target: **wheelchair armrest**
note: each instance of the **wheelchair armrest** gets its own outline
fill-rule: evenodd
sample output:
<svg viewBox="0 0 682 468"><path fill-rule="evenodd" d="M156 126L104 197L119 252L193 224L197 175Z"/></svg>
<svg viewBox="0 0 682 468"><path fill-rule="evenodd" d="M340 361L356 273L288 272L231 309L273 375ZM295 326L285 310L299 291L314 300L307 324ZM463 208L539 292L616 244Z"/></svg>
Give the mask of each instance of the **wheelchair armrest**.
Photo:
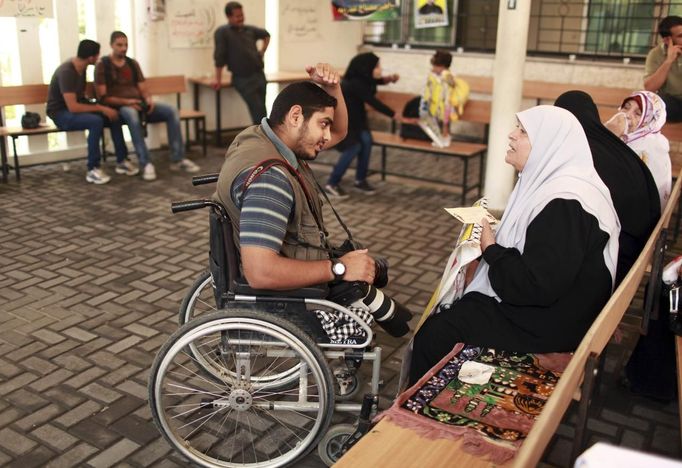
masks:
<svg viewBox="0 0 682 468"><path fill-rule="evenodd" d="M242 295L277 297L291 297L315 299L322 299L327 297L329 290L327 284L323 284L292 290L268 290L251 288L245 278L237 278L234 283L235 287L235 294Z"/></svg>

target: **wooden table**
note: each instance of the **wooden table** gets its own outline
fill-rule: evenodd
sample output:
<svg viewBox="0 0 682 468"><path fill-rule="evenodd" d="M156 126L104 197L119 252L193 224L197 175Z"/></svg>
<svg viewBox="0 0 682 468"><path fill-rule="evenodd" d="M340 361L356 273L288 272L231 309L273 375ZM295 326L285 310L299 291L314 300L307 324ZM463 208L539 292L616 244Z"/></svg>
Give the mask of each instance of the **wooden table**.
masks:
<svg viewBox="0 0 682 468"><path fill-rule="evenodd" d="M429 439L418 436L415 432L401 427L388 420L382 420L350 449L333 467L338 468L371 468L383 466L399 466L403 468L449 468L456 467L479 468L507 467L511 465L511 460L501 465L463 451L461 438L457 440L447 439ZM388 439L392 443L385 443Z"/></svg>
<svg viewBox="0 0 682 468"><path fill-rule="evenodd" d="M221 119L221 90L232 86L231 74L224 75L219 89L214 90L215 96L215 121L216 125L215 136L215 142L216 146L220 146L220 139L222 130ZM287 83L308 79L308 74L303 71L299 72L277 71L276 72L266 73L266 77L267 83ZM214 77L199 76L201 77L189 77L188 80L193 86L194 110L200 110L199 103L199 95L201 87L205 87L209 89L213 90L211 83Z"/></svg>

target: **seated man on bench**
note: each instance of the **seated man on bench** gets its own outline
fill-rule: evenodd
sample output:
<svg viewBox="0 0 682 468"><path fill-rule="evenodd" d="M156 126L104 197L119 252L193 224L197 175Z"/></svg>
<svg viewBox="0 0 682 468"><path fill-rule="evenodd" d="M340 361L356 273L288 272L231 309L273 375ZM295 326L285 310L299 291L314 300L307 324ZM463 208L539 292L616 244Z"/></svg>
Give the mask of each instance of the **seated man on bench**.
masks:
<svg viewBox="0 0 682 468"><path fill-rule="evenodd" d="M154 166L149 159L149 152L145 141L147 122L166 122L168 143L171 153L171 170L193 173L200 171L199 166L185 157L178 111L170 105L160 102L154 102L137 60L127 57L128 42L127 37L122 31L115 31L111 34L110 43L112 50L111 54L102 58L96 66L95 81L98 95L101 101L113 107L118 108L121 120L128 126L133 144L141 167L143 180L150 181L157 179ZM124 157L117 156L116 173L132 176L139 174L139 169Z"/></svg>
<svg viewBox="0 0 682 468"><path fill-rule="evenodd" d="M86 76L85 72L87 67L96 63L100 53L100 44L94 41L86 39L80 42L78 47L77 56L70 59L60 65L54 73L49 84L46 114L53 120L59 129L68 131L73 130L88 130L87 145L88 149L86 181L95 184L105 184L110 181L110 177L100 168L102 155L100 148L100 143L104 127L110 125L112 138L117 156L126 154L125 144L117 111L111 107L97 103L91 103L85 97Z"/></svg>
<svg viewBox="0 0 682 468"><path fill-rule="evenodd" d="M320 151L333 146L345 137L347 129L347 111L339 83L339 74L327 64L306 67L312 81L291 83L275 99L270 117L240 133L229 147L219 178L215 198L225 206L233 223L234 239L240 251L243 273L252 289L287 290L334 282L330 299L340 295L349 296L348 289L357 286L363 291L359 296L353 297L352 304L370 311L379 324L394 336L401 336L410 331L406 323L412 316L404 307L387 298L375 286L378 268L366 249L353 250L337 258L328 241L322 214L321 191L307 162L315 159Z"/></svg>

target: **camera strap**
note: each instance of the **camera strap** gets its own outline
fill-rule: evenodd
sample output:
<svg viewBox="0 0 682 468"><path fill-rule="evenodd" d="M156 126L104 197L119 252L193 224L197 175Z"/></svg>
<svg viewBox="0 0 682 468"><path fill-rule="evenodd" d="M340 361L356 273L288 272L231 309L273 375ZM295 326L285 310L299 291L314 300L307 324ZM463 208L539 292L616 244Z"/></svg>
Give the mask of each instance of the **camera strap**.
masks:
<svg viewBox="0 0 682 468"><path fill-rule="evenodd" d="M302 175L292 166L286 160L273 158L262 161L258 163L247 177L244 183L243 192L262 174L272 167L277 166L282 166L292 175L297 179L305 195L306 200L320 232L324 234L324 243L326 247L315 246L297 238L298 244L304 247L320 250L336 255L341 255L345 252L330 247L326 240L328 233L324 228L321 213L318 212L312 198L311 189ZM348 239L353 240L353 237L349 229L335 209L325 192L317 180L313 178L317 188L331 208L337 220L348 236ZM298 161L302 164L309 170L309 166L303 161Z"/></svg>

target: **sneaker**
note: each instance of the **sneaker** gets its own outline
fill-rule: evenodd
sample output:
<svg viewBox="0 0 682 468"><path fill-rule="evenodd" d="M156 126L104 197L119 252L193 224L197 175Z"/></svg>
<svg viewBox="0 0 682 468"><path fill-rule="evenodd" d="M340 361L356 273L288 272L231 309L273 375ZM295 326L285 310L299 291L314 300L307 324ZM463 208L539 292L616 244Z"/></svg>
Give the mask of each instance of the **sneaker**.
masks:
<svg viewBox="0 0 682 468"><path fill-rule="evenodd" d="M143 180L148 181L152 181L156 179L156 174L155 169L152 163L147 163L144 167L142 176Z"/></svg>
<svg viewBox="0 0 682 468"><path fill-rule="evenodd" d="M108 183L111 179L102 169L98 168L94 168L88 171L86 175L86 181L89 183L93 183L99 185Z"/></svg>
<svg viewBox="0 0 682 468"><path fill-rule="evenodd" d="M182 171L190 173L195 173L200 171L200 167L189 159L185 158L180 161L175 163L171 163L170 166L171 171Z"/></svg>
<svg viewBox="0 0 682 468"><path fill-rule="evenodd" d="M375 189L365 180L361 180L363 181L355 181L354 186L355 189L369 195L375 193Z"/></svg>
<svg viewBox="0 0 682 468"><path fill-rule="evenodd" d="M349 197L341 187L337 185L331 185L327 184L324 188L325 192L329 198L340 200L345 199Z"/></svg>
<svg viewBox="0 0 682 468"><path fill-rule="evenodd" d="M116 174L124 174L128 176L136 176L139 172L139 168L130 161L125 159L123 162L116 165L115 170Z"/></svg>

